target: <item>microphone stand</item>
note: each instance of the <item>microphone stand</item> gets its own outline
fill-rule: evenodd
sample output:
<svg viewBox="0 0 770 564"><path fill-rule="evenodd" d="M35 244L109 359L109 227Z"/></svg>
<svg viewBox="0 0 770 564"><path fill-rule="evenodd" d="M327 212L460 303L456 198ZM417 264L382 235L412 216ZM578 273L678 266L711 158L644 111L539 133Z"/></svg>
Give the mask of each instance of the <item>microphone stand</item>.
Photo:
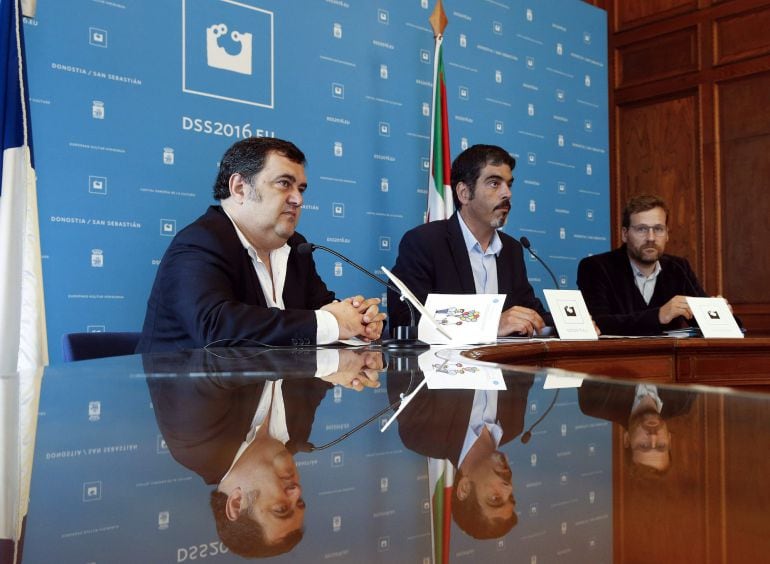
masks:
<svg viewBox="0 0 770 564"><path fill-rule="evenodd" d="M320 249L329 253L347 263L366 275L399 295L399 299L407 305L410 317L410 325L394 327L393 330L394 337L391 339L381 339L381 346L390 350L399 350L422 349L429 348L430 345L417 339L417 333L416 316L414 307L405 297L401 291L394 285L381 279L368 270L343 255L332 249L324 246L311 243L304 243L297 246L297 251L302 254L311 253L316 249Z"/></svg>
<svg viewBox="0 0 770 564"><path fill-rule="evenodd" d="M541 263L550 275L554 283L555 289L559 289L560 287L556 277L552 271L548 266L531 248L531 244L527 237L524 236L520 238L520 242L535 259Z"/></svg>

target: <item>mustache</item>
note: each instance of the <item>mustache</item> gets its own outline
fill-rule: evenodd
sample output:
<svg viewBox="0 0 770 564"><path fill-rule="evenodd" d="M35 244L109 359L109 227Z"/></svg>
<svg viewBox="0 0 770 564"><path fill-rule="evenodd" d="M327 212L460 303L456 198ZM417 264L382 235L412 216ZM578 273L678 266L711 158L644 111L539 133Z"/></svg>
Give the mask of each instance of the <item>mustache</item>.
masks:
<svg viewBox="0 0 770 564"><path fill-rule="evenodd" d="M510 210L511 206L510 202L506 200L507 201L502 202L495 207L494 209L496 210L501 209Z"/></svg>

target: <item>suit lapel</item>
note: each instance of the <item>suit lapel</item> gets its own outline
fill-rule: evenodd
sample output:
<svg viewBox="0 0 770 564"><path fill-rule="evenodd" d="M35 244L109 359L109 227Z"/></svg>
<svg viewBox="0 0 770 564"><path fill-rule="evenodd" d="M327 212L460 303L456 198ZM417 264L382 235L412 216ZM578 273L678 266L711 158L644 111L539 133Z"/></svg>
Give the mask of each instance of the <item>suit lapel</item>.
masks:
<svg viewBox="0 0 770 564"><path fill-rule="evenodd" d="M627 293L627 299L631 303L633 311L639 311L649 308L645 301L635 282L635 275L628 256L625 245L617 249L620 251L615 257L617 264L618 271L623 273L624 286ZM655 298L654 293L650 306ZM657 294L657 283L655 292Z"/></svg>
<svg viewBox="0 0 770 564"><path fill-rule="evenodd" d="M514 279L511 273L515 271L513 261L512 246L505 246L502 235L498 233L503 245L499 254L496 260L497 267L498 293L507 295L513 293L513 285Z"/></svg>
<svg viewBox="0 0 770 564"><path fill-rule="evenodd" d="M220 206L210 206L207 213L214 221L218 231L223 235L224 244L223 248L229 253L237 253L227 262L233 265L238 264L235 260L240 260L240 268L235 270L234 265L229 273L242 281L239 285L242 289L240 299L249 304L266 307L267 303L250 257L247 250L243 246L232 223Z"/></svg>
<svg viewBox="0 0 770 564"><path fill-rule="evenodd" d="M474 279L469 257L459 222L458 216L458 212L457 212L447 221L447 235L448 243L454 261L455 267L462 290L462 293L474 293L476 292Z"/></svg>

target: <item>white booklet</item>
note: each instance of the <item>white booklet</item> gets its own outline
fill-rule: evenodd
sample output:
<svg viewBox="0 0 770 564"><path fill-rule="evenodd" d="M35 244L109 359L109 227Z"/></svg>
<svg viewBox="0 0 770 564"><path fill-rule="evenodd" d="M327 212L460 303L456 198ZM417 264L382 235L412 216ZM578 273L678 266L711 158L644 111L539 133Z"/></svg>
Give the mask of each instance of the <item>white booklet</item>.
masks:
<svg viewBox="0 0 770 564"><path fill-rule="evenodd" d="M499 323L505 296L501 294L429 294L424 307L431 319L426 319L425 314L420 320L418 327L418 339L431 344L445 344L450 343L454 345L490 343L496 342Z"/></svg>
<svg viewBox="0 0 770 564"><path fill-rule="evenodd" d="M722 298L686 297L688 304L699 326L704 337L709 338L743 338L744 336L734 317L730 311L727 302Z"/></svg>
<svg viewBox="0 0 770 564"><path fill-rule="evenodd" d="M594 327L593 322L583 298L582 293L578 290L557 290L545 289L543 291L560 339L591 340L597 340L598 336Z"/></svg>

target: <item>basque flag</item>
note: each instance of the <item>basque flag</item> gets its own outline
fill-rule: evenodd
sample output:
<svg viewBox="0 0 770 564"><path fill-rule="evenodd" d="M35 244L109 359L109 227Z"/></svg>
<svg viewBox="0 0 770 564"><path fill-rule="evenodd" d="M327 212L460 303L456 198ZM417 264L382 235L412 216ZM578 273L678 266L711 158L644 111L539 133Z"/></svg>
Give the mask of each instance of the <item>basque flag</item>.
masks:
<svg viewBox="0 0 770 564"><path fill-rule="evenodd" d="M435 41L434 64L433 99L430 156L429 164L430 168L426 222L447 219L454 213L454 205L452 195L450 177L451 161L450 156L449 133L446 87L444 75L443 52L443 33L448 21L441 0L438 0L432 14L429 19L434 32Z"/></svg>
<svg viewBox="0 0 770 564"><path fill-rule="evenodd" d="M0 136L2 143L2 181L0 185L0 374L7 375L23 370L39 368L48 364L39 229L35 173L33 168L25 68L23 58L23 36L21 6L19 0L0 0L0 72L3 78L0 88Z"/></svg>

